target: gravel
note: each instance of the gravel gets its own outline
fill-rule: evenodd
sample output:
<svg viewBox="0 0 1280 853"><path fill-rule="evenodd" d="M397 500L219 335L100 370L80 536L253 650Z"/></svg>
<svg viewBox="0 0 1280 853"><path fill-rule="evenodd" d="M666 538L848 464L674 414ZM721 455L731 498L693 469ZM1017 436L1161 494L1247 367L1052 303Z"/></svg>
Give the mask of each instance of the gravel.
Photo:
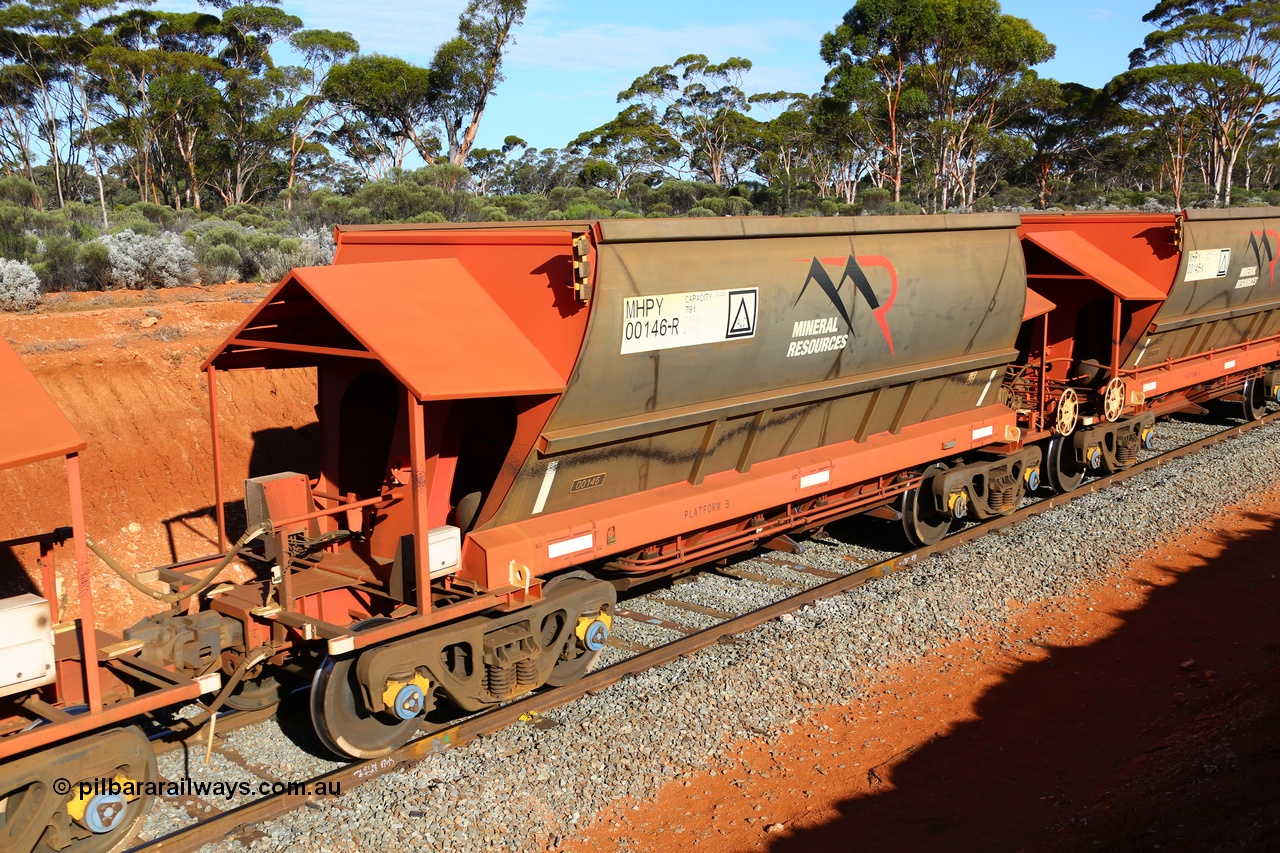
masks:
<svg viewBox="0 0 1280 853"><path fill-rule="evenodd" d="M933 649L1002 625L1016 604L1065 596L1086 582L1123 567L1139 553L1274 484L1280 465L1280 425L1272 425L1130 480L832 599L827 599L723 643L636 676L556 710L536 726L519 724L462 749L453 749L257 827L252 841L225 840L202 848L207 852L229 850L280 851L299 849L531 850L558 846L617 796L647 797L671 779L681 780L709 765L732 775L744 766L726 747L744 739L774 739L824 706L855 703L885 668L917 660ZM676 600L741 613L798 591L704 572L691 580L629 600L623 606L692 627L706 623L703 616L646 599ZM808 540L809 552L786 560L844 573L887 556L889 522L855 518ZM289 739L263 726L238 731L229 739L240 753L284 778L302 780L318 766L304 735ZM650 646L678 637L677 633L640 622L617 619L616 639ZM1192 440L1216 428L1190 420L1161 424L1159 450ZM818 579L755 559L738 564L748 571L810 585ZM147 834L172 828L173 810L167 806L147 824ZM607 664L628 654L609 647L601 658Z"/></svg>

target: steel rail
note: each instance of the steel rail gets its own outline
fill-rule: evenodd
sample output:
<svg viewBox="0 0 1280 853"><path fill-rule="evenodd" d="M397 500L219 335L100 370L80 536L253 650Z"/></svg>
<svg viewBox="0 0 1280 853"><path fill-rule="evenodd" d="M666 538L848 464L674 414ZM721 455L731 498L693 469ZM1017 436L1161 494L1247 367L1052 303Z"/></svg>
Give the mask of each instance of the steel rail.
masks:
<svg viewBox="0 0 1280 853"><path fill-rule="evenodd" d="M344 791L442 752L496 732L528 715L543 713L614 684L626 678L696 652L810 604L854 590L869 581L908 568L924 560L1118 484L1167 463L1280 420L1280 413L1272 413L1258 420L1230 428L1142 461L1120 472L1089 481L1068 493L1047 497L1007 515L976 524L952 534L936 544L906 552L794 594L766 606L696 632L591 673L569 685L540 691L424 736L379 759L348 765L311 779L303 785L312 790L321 782L329 787L338 782ZM318 799L310 794L287 792L269 795L133 848L133 853L174 853L193 850L211 841L233 835L239 829L276 818Z"/></svg>

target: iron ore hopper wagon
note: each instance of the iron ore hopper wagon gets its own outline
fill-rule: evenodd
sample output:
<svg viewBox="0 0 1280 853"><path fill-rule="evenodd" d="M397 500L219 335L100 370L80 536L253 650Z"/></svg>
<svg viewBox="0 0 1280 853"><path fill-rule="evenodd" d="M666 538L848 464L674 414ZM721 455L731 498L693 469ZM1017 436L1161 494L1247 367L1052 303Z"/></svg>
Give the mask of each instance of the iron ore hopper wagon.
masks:
<svg viewBox="0 0 1280 853"><path fill-rule="evenodd" d="M938 542L956 522L1010 513L1036 488L1071 490L1090 472L1131 466L1162 415L1227 398L1252 420L1276 394L1280 353L1280 298L1273 285L1279 211L1169 215L985 215L839 219L742 218L340 228L333 266L293 270L207 360L220 538L226 547L217 381L220 371L314 368L318 379L319 476L289 471L245 481L246 530L223 555L151 571L178 607L135 625L113 649L186 690L200 677L223 676L211 707L263 708L278 700L285 670L311 679L311 715L321 741L341 756L370 759L392 751L440 709L481 710L544 684L566 684L587 672L608 639L617 590L757 547L789 548L795 532L862 511L893 518L915 545ZM80 696L36 687L11 705L12 724L1 740L0 798L31 784L15 770L57 741L56 726L24 732L33 717L58 719ZM94 699L69 736L116 723ZM249 582L217 582L233 559L253 570Z"/></svg>
<svg viewBox="0 0 1280 853"><path fill-rule="evenodd" d="M156 782L156 760L146 735L133 723L139 716L195 700L221 686L217 671L188 674L152 664L142 653L142 643L129 643L95 628L93 597L87 563L79 454L87 445L10 346L0 336L0 471L64 459L67 527L49 531L0 531L0 548L12 552L30 548L38 554L39 582L33 589L0 598L0 851L92 851L120 849L142 824L155 797L139 788ZM72 541L75 573L69 579L78 619L65 619L61 611L63 574L56 563L57 543ZM31 585L25 572L2 578L6 591ZM104 779L118 783L114 789L100 784Z"/></svg>

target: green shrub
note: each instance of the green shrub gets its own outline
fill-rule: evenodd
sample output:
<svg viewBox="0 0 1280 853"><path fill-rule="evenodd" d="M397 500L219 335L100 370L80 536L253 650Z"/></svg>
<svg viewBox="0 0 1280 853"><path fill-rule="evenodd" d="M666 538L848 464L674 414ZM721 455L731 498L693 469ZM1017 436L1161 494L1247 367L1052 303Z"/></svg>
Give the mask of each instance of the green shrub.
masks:
<svg viewBox="0 0 1280 853"><path fill-rule="evenodd" d="M134 220L147 220L158 226L166 227L172 224L177 216L176 211L170 207L149 202L137 202L128 206L122 213L121 219Z"/></svg>
<svg viewBox="0 0 1280 853"><path fill-rule="evenodd" d="M41 198L40 189L34 184L18 176L13 175L0 178L0 202L5 202L16 205L35 208L39 203Z"/></svg>
<svg viewBox="0 0 1280 853"><path fill-rule="evenodd" d="M77 262L80 269L80 279L83 287L88 290L105 290L110 286L111 274L110 253L106 245L98 241L94 241L80 245L77 254Z"/></svg>
<svg viewBox="0 0 1280 853"><path fill-rule="evenodd" d="M261 216L263 212L257 205L247 204L232 205L225 207L221 213L221 218L230 221L234 220L243 215L252 215Z"/></svg>
<svg viewBox="0 0 1280 853"><path fill-rule="evenodd" d="M612 212L587 202L580 202L572 205L562 212L564 220L583 220L611 218Z"/></svg>
<svg viewBox="0 0 1280 853"><path fill-rule="evenodd" d="M148 236L159 235L160 229L156 223L143 218L131 218L112 222L110 229L110 234L120 234L127 231L133 234Z"/></svg>
<svg viewBox="0 0 1280 853"><path fill-rule="evenodd" d="M870 187L862 191L861 198L863 212L870 214L883 214L888 212L889 207L892 203L892 194L889 189L878 187Z"/></svg>
<svg viewBox="0 0 1280 853"><path fill-rule="evenodd" d="M278 234L258 232L254 232L247 235L246 243L249 251L255 253L260 253L278 246L282 238Z"/></svg>
<svg viewBox="0 0 1280 853"><path fill-rule="evenodd" d="M204 252L203 265L206 274L202 277L203 283L208 284L221 283L232 280L238 280L240 276L242 261L241 255L234 246L225 243L212 245Z"/></svg>
<svg viewBox="0 0 1280 853"><path fill-rule="evenodd" d="M45 292L72 291L81 289L81 279L78 258L79 243L71 237L56 235L45 238L43 242L41 262L35 265L35 269L41 279Z"/></svg>
<svg viewBox="0 0 1280 853"><path fill-rule="evenodd" d="M448 220L440 213L432 211L427 211L404 220L407 223L426 224L447 222Z"/></svg>
<svg viewBox="0 0 1280 853"><path fill-rule="evenodd" d="M213 246L225 245L233 247L238 251L246 248L245 232L237 225L224 222L208 228L199 238L199 245L206 251Z"/></svg>

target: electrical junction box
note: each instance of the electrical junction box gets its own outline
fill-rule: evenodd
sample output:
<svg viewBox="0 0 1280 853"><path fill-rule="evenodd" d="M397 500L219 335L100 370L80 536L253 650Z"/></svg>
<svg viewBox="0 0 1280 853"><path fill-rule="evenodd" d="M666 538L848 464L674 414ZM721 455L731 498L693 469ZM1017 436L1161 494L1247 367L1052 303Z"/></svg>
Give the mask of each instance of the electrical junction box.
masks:
<svg viewBox="0 0 1280 853"><path fill-rule="evenodd" d="M460 568L461 530L455 526L447 525L428 530L428 559L430 566L430 577L435 578L456 572Z"/></svg>
<svg viewBox="0 0 1280 853"><path fill-rule="evenodd" d="M40 596L31 593L0 599L0 664L0 697L54 683L56 679L56 665L53 628L49 603Z"/></svg>
<svg viewBox="0 0 1280 853"><path fill-rule="evenodd" d="M298 522L281 527L278 522L283 519L306 515L316 511L309 481L306 475L292 471L245 480L245 505L248 527L253 527L264 522L272 522L276 533L284 533L289 537L314 538L319 535L318 522L314 520ZM264 557L273 562L280 560L282 556L276 553L276 536L265 536Z"/></svg>

